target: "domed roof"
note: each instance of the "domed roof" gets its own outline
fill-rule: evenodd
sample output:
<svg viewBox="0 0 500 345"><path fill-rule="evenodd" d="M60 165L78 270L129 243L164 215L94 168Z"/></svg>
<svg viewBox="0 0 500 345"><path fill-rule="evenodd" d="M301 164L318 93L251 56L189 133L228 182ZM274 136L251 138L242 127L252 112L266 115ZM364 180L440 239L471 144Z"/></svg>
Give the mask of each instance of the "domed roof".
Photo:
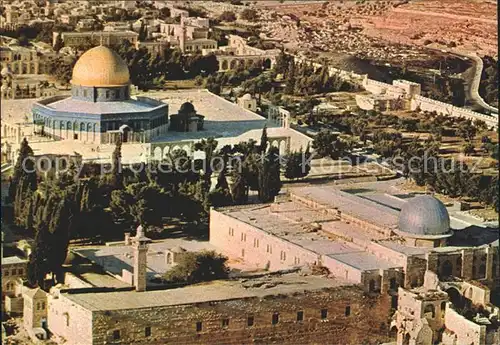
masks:
<svg viewBox="0 0 500 345"><path fill-rule="evenodd" d="M128 84L130 77L128 67L123 59L114 51L104 46L99 46L89 50L82 55L76 63L73 69L73 73L71 83L74 85L101 87L122 86Z"/></svg>
<svg viewBox="0 0 500 345"><path fill-rule="evenodd" d="M423 238L439 238L451 236L450 227L450 220L448 212L443 203L434 197L429 195L424 195L410 199L402 208L399 217L399 233L404 236Z"/></svg>
<svg viewBox="0 0 500 345"><path fill-rule="evenodd" d="M246 95L243 95L241 99L244 100L252 100L252 96L248 93L244 94Z"/></svg>
<svg viewBox="0 0 500 345"><path fill-rule="evenodd" d="M191 113L195 112L195 109L193 104L189 102L186 102L182 104L179 110L180 113Z"/></svg>

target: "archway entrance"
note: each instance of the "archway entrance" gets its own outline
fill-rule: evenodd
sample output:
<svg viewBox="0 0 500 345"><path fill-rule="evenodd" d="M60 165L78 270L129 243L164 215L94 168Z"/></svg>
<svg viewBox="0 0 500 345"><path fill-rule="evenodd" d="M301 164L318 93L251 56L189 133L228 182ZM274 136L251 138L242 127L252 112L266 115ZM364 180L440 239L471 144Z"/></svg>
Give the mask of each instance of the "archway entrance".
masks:
<svg viewBox="0 0 500 345"><path fill-rule="evenodd" d="M453 287L450 288L446 290L446 292L448 295L449 299L452 303L457 309L461 309L465 306L465 302L463 297L457 289Z"/></svg>
<svg viewBox="0 0 500 345"><path fill-rule="evenodd" d="M263 63L263 68L266 69L266 70L271 68L271 60L268 58L264 60Z"/></svg>
<svg viewBox="0 0 500 345"><path fill-rule="evenodd" d="M453 267L450 261L448 260L446 260L443 264L441 268L441 276L444 277L449 277L452 275L453 271Z"/></svg>
<svg viewBox="0 0 500 345"><path fill-rule="evenodd" d="M129 133L131 130L131 128L127 125L122 125L119 129L119 130L121 134L122 142L124 143L128 142L130 138L129 137Z"/></svg>

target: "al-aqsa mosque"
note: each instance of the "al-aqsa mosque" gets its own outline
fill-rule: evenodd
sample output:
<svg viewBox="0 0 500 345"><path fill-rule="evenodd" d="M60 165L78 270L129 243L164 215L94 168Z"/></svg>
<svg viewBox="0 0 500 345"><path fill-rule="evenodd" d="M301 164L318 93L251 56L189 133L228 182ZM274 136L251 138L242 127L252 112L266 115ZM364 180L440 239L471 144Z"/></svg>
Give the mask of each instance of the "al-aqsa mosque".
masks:
<svg viewBox="0 0 500 345"><path fill-rule="evenodd" d="M131 97L130 93L131 85L128 67L121 57L111 49L104 46L99 46L89 50L82 55L74 66L71 82L71 97L57 96L41 100L33 105L33 121L35 125L42 127L44 132L55 139L68 139L87 143L108 144L114 144L119 136L126 142L146 143L166 132L168 128L168 105L160 101L146 97Z"/></svg>

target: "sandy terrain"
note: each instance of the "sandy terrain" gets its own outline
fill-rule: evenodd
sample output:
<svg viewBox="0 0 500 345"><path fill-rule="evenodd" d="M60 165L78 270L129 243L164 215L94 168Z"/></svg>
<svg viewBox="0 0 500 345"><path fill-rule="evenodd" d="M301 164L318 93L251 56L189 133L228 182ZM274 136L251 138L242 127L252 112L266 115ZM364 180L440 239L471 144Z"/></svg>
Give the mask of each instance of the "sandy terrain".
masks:
<svg viewBox="0 0 500 345"><path fill-rule="evenodd" d="M401 1L388 0L384 1L367 1L363 4L347 1L330 1L325 5L320 3L296 4L265 6L266 11L272 10L278 13L279 19L264 21L263 32L269 32L271 37L287 40L290 48L306 49L321 48L322 42L335 38L330 48L357 55L368 48L376 55L384 55L375 51L388 48L388 43L419 46L433 42L443 47L456 45L456 48L471 52L476 52L480 55L497 55L497 36L496 4L490 1L480 0L439 0L411 1L405 4ZM299 25L294 25L297 19L301 20Z"/></svg>

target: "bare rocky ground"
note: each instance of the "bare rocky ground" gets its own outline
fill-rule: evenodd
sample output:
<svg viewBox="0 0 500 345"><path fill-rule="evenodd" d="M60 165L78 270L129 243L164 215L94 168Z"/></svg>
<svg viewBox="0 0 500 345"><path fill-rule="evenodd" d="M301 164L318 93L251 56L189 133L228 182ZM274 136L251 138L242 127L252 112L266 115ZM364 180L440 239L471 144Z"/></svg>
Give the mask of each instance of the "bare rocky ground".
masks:
<svg viewBox="0 0 500 345"><path fill-rule="evenodd" d="M286 41L290 49L306 50L311 49L347 53L351 55L388 59L395 58L397 54L406 54L400 45L408 45L417 51L406 52L416 54L419 48L432 42L444 47L449 45L467 51L474 51L481 55L497 55L497 36L496 5L490 2L475 0L449 0L403 1L386 0L388 1L366 1L362 4L358 1L328 1L323 4L317 3L271 6L265 6L262 10L262 29L268 36Z"/></svg>

